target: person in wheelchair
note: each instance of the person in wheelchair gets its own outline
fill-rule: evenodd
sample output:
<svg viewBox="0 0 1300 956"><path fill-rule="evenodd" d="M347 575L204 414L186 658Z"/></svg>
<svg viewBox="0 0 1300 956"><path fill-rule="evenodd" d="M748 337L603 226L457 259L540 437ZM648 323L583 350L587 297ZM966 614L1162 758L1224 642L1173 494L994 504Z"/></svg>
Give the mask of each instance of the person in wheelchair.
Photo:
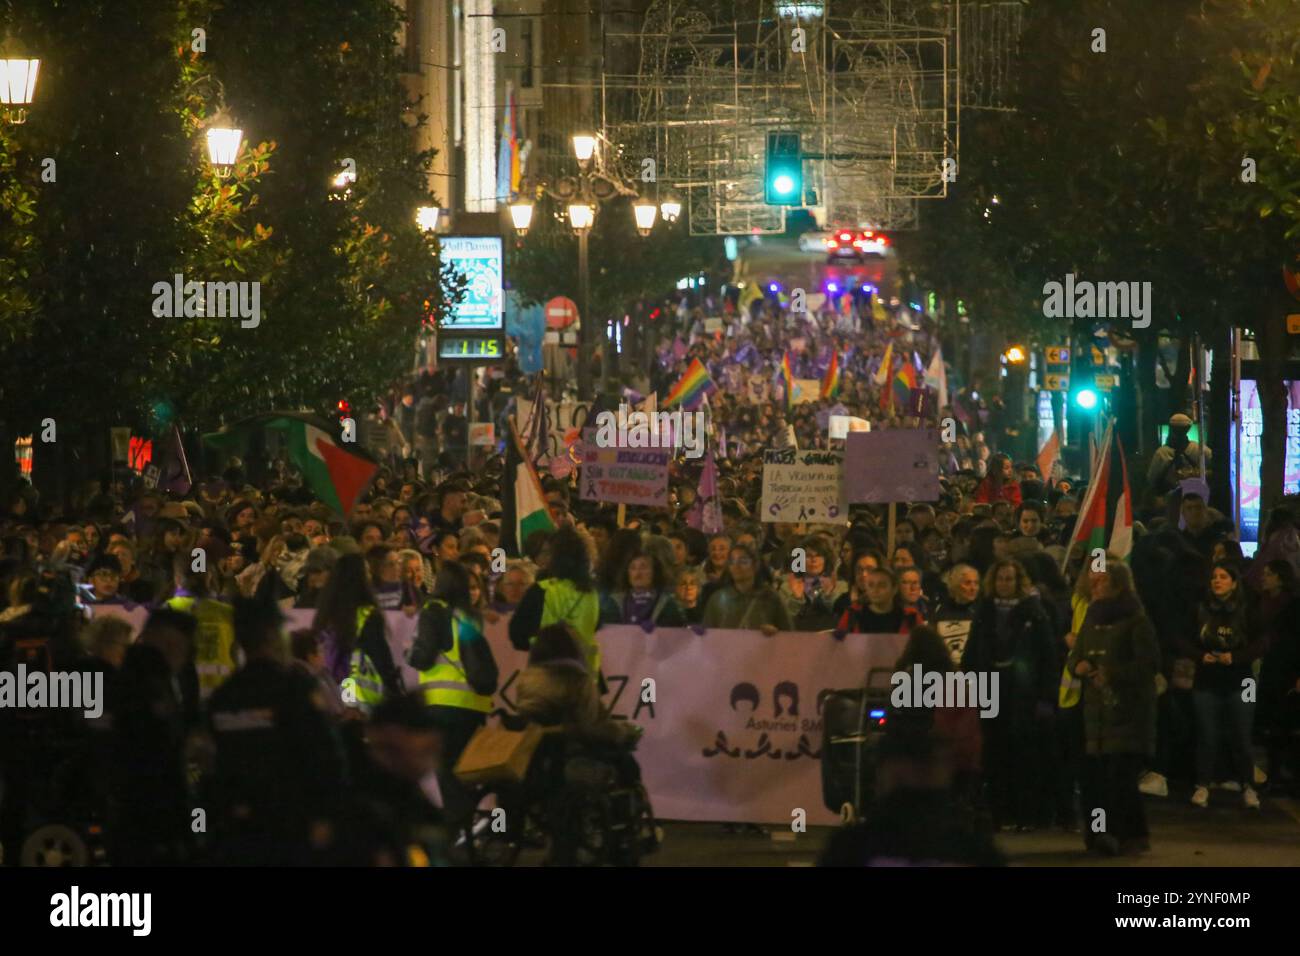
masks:
<svg viewBox="0 0 1300 956"><path fill-rule="evenodd" d="M627 721L614 720L605 713L578 642L564 624L542 627L530 650L529 662L516 683L518 715L514 724L532 722L550 730L535 754L524 786L507 801L539 809L553 838L553 861L561 864L576 862L570 852L583 824L578 819L588 798L602 798L624 789L642 796L640 768L632 754L642 728ZM633 812L634 816L642 813L638 800ZM649 817L648 798L644 798L645 816Z"/></svg>

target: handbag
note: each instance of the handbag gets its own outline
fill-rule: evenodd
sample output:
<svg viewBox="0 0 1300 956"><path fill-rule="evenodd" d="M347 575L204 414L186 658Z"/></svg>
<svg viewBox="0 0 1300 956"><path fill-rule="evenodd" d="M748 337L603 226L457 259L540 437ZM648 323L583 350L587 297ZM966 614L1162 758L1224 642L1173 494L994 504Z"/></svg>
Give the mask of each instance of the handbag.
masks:
<svg viewBox="0 0 1300 956"><path fill-rule="evenodd" d="M543 737L543 729L531 723L522 731L513 731L498 725L486 725L477 729L457 761L454 771L456 778L465 784L518 784L524 781L534 754Z"/></svg>

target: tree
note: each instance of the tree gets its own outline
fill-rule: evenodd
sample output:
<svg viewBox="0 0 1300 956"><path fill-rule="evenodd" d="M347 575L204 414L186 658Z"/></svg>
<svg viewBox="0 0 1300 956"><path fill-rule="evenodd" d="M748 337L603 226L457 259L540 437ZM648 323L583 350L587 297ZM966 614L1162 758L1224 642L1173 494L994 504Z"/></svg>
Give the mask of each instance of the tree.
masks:
<svg viewBox="0 0 1300 956"><path fill-rule="evenodd" d="M5 7L8 26L43 60L37 98L26 126L0 129L0 333L5 365L0 381L0 448L50 416L58 425L57 447L37 449L37 480L55 473L38 456L75 454L82 470L106 462L109 425L130 424L141 432L150 416L175 416L185 427L207 431L230 419L275 407L329 409L343 396L359 407L408 369L423 316L444 308L452 291L433 242L413 222L416 207L437 204L425 185L430 154L417 151L410 131L423 121L402 86L394 38L402 13L385 0L323 0L305 5L266 4L252 0L85 0L15 0ZM155 315L153 286L178 274L194 282L260 282L261 321L246 329L236 317ZM245 147L229 179L216 176L203 149L203 131L223 106L244 127ZM345 158L355 159L359 178L346 193L330 187ZM40 178L46 157L57 163L54 182ZM204 29L204 50L195 49L194 28Z"/></svg>
<svg viewBox="0 0 1300 956"><path fill-rule="evenodd" d="M963 130L963 157L957 189L922 223L927 236L917 244L922 272L934 277L955 263L953 284L981 313L1000 310L990 299L1009 293L1015 298L1001 310L1032 317L1041 304L1024 292L1071 271L1081 279L1151 281L1156 307L1150 329L1118 328L1145 348L1139 374L1153 375L1151 343L1162 331L1184 339L1195 330L1224 355L1233 324L1256 328L1266 361L1264 378L1266 435L1277 444L1265 448L1265 504L1276 501L1281 488L1283 418L1280 384L1282 297L1279 265L1291 260L1300 176L1296 156L1296 37L1300 35L1300 9L1282 0L1241 3L1175 0L1156 6L1107 0L1073 0L1030 5L1020 45L1015 112L982 117ZM1270 178L1255 187L1242 182L1242 159L1252 155ZM1092 30L1106 29L1107 52L1092 52Z"/></svg>

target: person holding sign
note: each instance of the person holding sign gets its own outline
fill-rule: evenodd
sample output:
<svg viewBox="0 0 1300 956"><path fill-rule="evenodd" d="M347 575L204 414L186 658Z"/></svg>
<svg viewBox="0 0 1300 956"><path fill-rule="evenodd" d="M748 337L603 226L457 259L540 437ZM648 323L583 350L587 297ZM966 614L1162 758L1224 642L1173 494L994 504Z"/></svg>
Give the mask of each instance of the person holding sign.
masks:
<svg viewBox="0 0 1300 956"><path fill-rule="evenodd" d="M727 572L717 590L711 595L705 608L703 621L706 627L729 629L757 629L768 636L791 629L791 621L784 602L769 586L767 569L759 560L754 550L746 545L734 545L730 551Z"/></svg>

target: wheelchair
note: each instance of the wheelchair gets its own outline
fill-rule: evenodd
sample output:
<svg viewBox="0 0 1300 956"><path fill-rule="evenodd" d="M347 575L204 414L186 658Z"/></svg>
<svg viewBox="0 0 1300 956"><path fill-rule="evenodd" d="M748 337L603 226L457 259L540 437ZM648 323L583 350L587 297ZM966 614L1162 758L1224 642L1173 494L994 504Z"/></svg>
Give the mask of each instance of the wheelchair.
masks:
<svg viewBox="0 0 1300 956"><path fill-rule="evenodd" d="M657 823L633 753L635 742L623 745L585 740L553 727L535 752L525 780L517 786L494 785L480 788L474 818L464 839L471 866L511 866L525 849L545 850L544 866L635 866L662 842L662 829ZM526 722L516 716L503 721L512 729L520 729Z"/></svg>

